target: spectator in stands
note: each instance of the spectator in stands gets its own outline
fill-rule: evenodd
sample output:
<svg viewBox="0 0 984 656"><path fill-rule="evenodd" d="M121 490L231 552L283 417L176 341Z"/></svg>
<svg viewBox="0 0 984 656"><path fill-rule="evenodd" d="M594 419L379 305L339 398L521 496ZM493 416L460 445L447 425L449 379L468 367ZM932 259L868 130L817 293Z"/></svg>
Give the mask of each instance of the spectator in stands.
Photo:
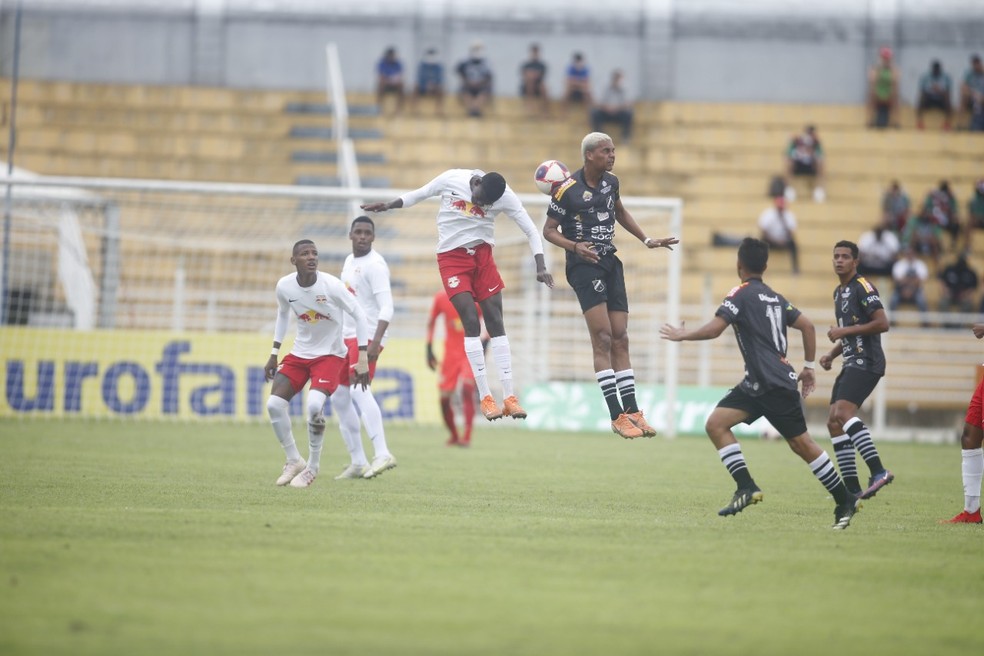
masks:
<svg viewBox="0 0 984 656"><path fill-rule="evenodd" d="M902 234L910 217L910 199L897 180L893 180L889 188L885 193L882 200L882 208L883 216L889 228L898 234Z"/></svg>
<svg viewBox="0 0 984 656"><path fill-rule="evenodd" d="M957 214L958 207L956 199L949 187L948 181L944 180L939 183L938 188L929 192L925 199L922 212L928 215L944 231L951 235L951 247L955 252L958 248L958 243L962 232Z"/></svg>
<svg viewBox="0 0 984 656"><path fill-rule="evenodd" d="M528 113L546 116L549 112L549 99L545 84L547 68L540 58L540 52L539 45L534 43L529 46L529 59L522 64L520 71L521 78L520 95L523 99Z"/></svg>
<svg viewBox="0 0 984 656"><path fill-rule="evenodd" d="M953 263L945 267L939 275L941 283L941 293L939 301L939 311L944 312L956 311L966 313L975 312L975 298L979 284L979 277L976 271L968 265L966 253L961 252ZM944 327L951 328L962 327L948 322Z"/></svg>
<svg viewBox="0 0 984 656"><path fill-rule="evenodd" d="M590 72L581 52L575 52L566 70L565 93L565 102L569 105L580 104L588 107L592 106L592 95L590 81Z"/></svg>
<svg viewBox="0 0 984 656"><path fill-rule="evenodd" d="M870 230L862 234L858 242L859 254L859 263L857 269L860 275L871 277L879 276L890 277L895 262L900 252L901 244L895 233L883 222L875 226Z"/></svg>
<svg viewBox="0 0 984 656"><path fill-rule="evenodd" d="M942 229L925 211L913 216L907 221L906 226L902 234L903 249L910 248L917 254L931 257L935 267L938 263L940 254L942 250Z"/></svg>
<svg viewBox="0 0 984 656"><path fill-rule="evenodd" d="M889 307L893 312L902 305L915 305L922 314L922 326L927 328L928 322L925 315L929 311L924 288L928 275L928 269L923 261L917 258L915 252L911 246L904 246L903 255L895 264L892 273L894 288Z"/></svg>
<svg viewBox="0 0 984 656"><path fill-rule="evenodd" d="M930 71L924 74L920 81L920 94L917 106L917 129L924 129L923 115L927 109L938 109L943 111L945 116L943 130L949 130L951 126L952 108L951 100L952 84L950 76L943 71L941 64L938 60L933 60Z"/></svg>
<svg viewBox="0 0 984 656"><path fill-rule="evenodd" d="M815 126L807 125L802 133L792 137L785 155L785 164L787 176L809 176L813 178L813 196L815 202L822 203L826 198L823 186L825 167L823 149L817 136Z"/></svg>
<svg viewBox="0 0 984 656"><path fill-rule="evenodd" d="M382 112L384 96L390 94L396 95L397 101L395 112L398 113L402 110L404 99L403 65L397 57L395 48L389 46L377 64L377 104Z"/></svg>
<svg viewBox="0 0 984 656"><path fill-rule="evenodd" d="M484 56L484 47L480 40L472 43L469 52L469 57L458 65L457 72L461 80L460 100L469 116L474 117L481 117L486 107L490 104L492 97L492 85L493 77L492 72Z"/></svg>
<svg viewBox="0 0 984 656"><path fill-rule="evenodd" d="M416 86L414 96L414 106L416 107L421 98L428 97L435 99L437 116L444 116L444 68L440 61L436 48L427 48L418 66Z"/></svg>
<svg viewBox="0 0 984 656"><path fill-rule="evenodd" d="M773 204L761 213L758 222L758 226L761 231L761 239L769 244L770 248L774 250L788 250L791 255L793 274L799 274L798 251L795 235L797 224L794 214L786 209L786 200L784 196L777 196L772 199Z"/></svg>
<svg viewBox="0 0 984 656"><path fill-rule="evenodd" d="M767 195L770 199L779 196L784 196L788 202L792 202L796 200L796 191L788 182L786 177L782 175L775 175L770 179L767 191Z"/></svg>
<svg viewBox="0 0 984 656"><path fill-rule="evenodd" d="M592 129L596 132L601 132L604 124L610 122L615 122L621 125L623 141L628 142L631 137L633 117L633 110L623 86L623 72L617 69L612 72L610 84L603 93L600 102L592 108L591 117Z"/></svg>
<svg viewBox="0 0 984 656"><path fill-rule="evenodd" d="M970 61L971 65L964 75L960 93L961 99L961 108L970 114L970 119L968 127L970 131L984 131L984 67L980 55L974 54Z"/></svg>
<svg viewBox="0 0 984 656"><path fill-rule="evenodd" d="M893 55L891 49L887 47L882 47L879 52L879 62L869 70L868 80L869 86L868 97L869 127L883 128L890 126L898 128L898 85L899 73L892 60Z"/></svg>
<svg viewBox="0 0 984 656"><path fill-rule="evenodd" d="M966 224L966 249L971 252L971 244L974 231L980 229L984 229L984 178L980 178L974 185L974 189L970 200L968 203L968 214Z"/></svg>

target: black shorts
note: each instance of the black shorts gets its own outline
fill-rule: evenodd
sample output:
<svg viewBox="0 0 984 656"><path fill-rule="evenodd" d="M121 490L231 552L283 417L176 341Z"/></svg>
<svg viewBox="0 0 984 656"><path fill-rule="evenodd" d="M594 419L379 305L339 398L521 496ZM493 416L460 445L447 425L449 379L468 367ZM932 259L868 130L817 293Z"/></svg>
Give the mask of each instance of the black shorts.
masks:
<svg viewBox="0 0 984 656"><path fill-rule="evenodd" d="M939 96L933 96L922 92L918 105L918 110L933 109L938 109L946 111L950 111L950 103L948 98Z"/></svg>
<svg viewBox="0 0 984 656"><path fill-rule="evenodd" d="M785 439L795 438L807 432L805 417L799 392L795 389L773 388L758 396L751 396L736 386L716 405L720 407L742 410L749 414L744 423L749 424L764 416Z"/></svg>
<svg viewBox="0 0 984 656"><path fill-rule="evenodd" d="M859 407L864 403L881 379L882 375L852 367L844 367L838 375L833 386L831 396L831 405L840 400L846 400Z"/></svg>
<svg viewBox="0 0 984 656"><path fill-rule="evenodd" d="M566 272L567 281L575 292L583 313L601 303L606 303L608 311L619 311L628 312L628 304L622 263L613 253L601 257L598 263L590 263L581 261L568 265Z"/></svg>
<svg viewBox="0 0 984 656"><path fill-rule="evenodd" d="M816 163L806 163L799 161L793 161L793 175L816 175Z"/></svg>

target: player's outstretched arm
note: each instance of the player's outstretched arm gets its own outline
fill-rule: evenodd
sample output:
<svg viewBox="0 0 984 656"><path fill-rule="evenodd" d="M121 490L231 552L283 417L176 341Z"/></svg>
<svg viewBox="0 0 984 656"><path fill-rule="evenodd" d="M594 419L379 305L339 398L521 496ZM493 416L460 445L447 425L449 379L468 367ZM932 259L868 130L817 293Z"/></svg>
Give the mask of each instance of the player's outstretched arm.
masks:
<svg viewBox="0 0 984 656"><path fill-rule="evenodd" d="M615 215L617 222L631 234L641 241L650 249L657 248L667 248L672 250L672 246L679 243L679 239L675 237L668 237L656 239L648 237L619 199L615 205Z"/></svg>
<svg viewBox="0 0 984 656"><path fill-rule="evenodd" d="M402 198L398 198L387 202L377 202L364 204L360 205L360 208L369 212L381 212L404 207Z"/></svg>
<svg viewBox="0 0 984 656"><path fill-rule="evenodd" d="M687 330L683 322L677 327L670 324L664 324L660 329L660 334L661 338L676 342L685 341L700 341L714 339L721 335L728 325L726 321L719 316L715 316L701 327L694 330Z"/></svg>

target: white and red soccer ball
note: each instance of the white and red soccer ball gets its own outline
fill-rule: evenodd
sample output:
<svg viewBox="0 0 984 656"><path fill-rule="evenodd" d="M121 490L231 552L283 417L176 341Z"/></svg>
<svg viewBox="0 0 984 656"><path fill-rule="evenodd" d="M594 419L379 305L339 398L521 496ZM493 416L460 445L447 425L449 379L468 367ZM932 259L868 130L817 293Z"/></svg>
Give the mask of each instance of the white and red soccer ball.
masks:
<svg viewBox="0 0 984 656"><path fill-rule="evenodd" d="M557 160L548 160L541 163L537 168L534 175L534 181L538 189L544 194L551 195L558 185L562 183L570 177L570 171L563 163Z"/></svg>

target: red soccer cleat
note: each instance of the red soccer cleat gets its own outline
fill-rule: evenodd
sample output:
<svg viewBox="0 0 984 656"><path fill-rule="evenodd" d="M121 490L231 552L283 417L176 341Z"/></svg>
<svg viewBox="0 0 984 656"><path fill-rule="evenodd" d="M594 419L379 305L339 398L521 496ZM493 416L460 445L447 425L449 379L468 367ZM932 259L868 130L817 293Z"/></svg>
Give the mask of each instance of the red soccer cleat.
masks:
<svg viewBox="0 0 984 656"><path fill-rule="evenodd" d="M965 510L960 513L951 519L942 521L941 523L958 524L966 523L969 524L982 524L982 519L981 510L979 509L974 512L970 513Z"/></svg>

